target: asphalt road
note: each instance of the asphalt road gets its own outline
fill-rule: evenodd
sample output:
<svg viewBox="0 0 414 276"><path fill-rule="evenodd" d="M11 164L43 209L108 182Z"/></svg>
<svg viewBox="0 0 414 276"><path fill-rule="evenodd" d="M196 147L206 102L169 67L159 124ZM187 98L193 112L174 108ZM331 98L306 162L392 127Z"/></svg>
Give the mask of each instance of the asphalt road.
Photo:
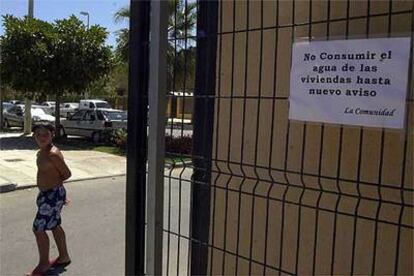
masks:
<svg viewBox="0 0 414 276"><path fill-rule="evenodd" d="M66 232L69 252L73 262L62 275L124 275L125 223L125 177L116 177L96 180L90 180L65 184L71 202L69 206L65 207L62 214L62 225ZM37 194L37 189L29 189L0 194L0 275L23 275L37 264L38 256L35 240L31 230L31 226L35 212L35 198ZM189 232L190 182L166 178L165 185L164 210L164 228L187 237ZM164 274L168 262L169 275L187 275L188 259L188 240L184 238L179 241L176 236L164 234L164 256L163 260ZM192 171L177 169L172 171L171 176L177 177L181 174L181 179L188 179ZM51 258L57 256L57 250L51 234ZM166 170L166 176L170 175Z"/></svg>
<svg viewBox="0 0 414 276"><path fill-rule="evenodd" d="M92 181L74 182L66 185L68 196L72 201L70 205L64 208L62 215L62 225L66 232L69 252L73 262L62 275L122 275L124 270L124 253L125 237L124 233L125 215L124 201L125 195L125 178L108 178ZM38 258L36 245L33 233L31 231L31 225L36 210L35 205L36 189L30 189L11 192L0 195L1 232L0 239L0 275L23 275L36 265ZM51 233L51 258L57 256L57 251Z"/></svg>

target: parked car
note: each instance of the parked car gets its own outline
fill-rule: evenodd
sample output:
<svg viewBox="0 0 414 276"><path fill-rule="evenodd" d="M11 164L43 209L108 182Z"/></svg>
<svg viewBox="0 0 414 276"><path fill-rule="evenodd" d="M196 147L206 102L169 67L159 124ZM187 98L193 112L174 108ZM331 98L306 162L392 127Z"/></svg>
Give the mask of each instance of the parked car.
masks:
<svg viewBox="0 0 414 276"><path fill-rule="evenodd" d="M25 109L24 105L18 104L20 105L15 105L8 110L4 114L4 126L7 128L15 126L18 127L24 127L24 113ZM43 122L47 122L54 123L55 117L51 115L51 111L43 106L35 106L31 107L32 124Z"/></svg>
<svg viewBox="0 0 414 276"><path fill-rule="evenodd" d="M60 108L60 113L61 117L65 117L67 118L74 114L75 113L79 110L79 103L63 103L61 107Z"/></svg>
<svg viewBox="0 0 414 276"><path fill-rule="evenodd" d="M1 116L1 123L4 127L4 116L6 112L15 105L9 102L2 102L2 114L3 116Z"/></svg>
<svg viewBox="0 0 414 276"><path fill-rule="evenodd" d="M9 102L3 102L2 104L3 114L8 110L14 106L15 105Z"/></svg>
<svg viewBox="0 0 414 276"><path fill-rule="evenodd" d="M106 101L102 100L81 100L79 104L79 110L96 109L111 109L111 108L110 104Z"/></svg>
<svg viewBox="0 0 414 276"><path fill-rule="evenodd" d="M48 102L43 102L41 105L45 107L46 108L47 108L51 111L51 115L55 116L56 102L50 101L46 101ZM64 105L60 104L60 108L64 107L62 106Z"/></svg>
<svg viewBox="0 0 414 276"><path fill-rule="evenodd" d="M127 113L124 111L109 109L95 110L80 110L66 120L64 119L61 120L61 125L60 132L61 136L72 135L81 136L91 138L95 142L100 142L104 136L105 132L116 129L125 128L127 127Z"/></svg>
<svg viewBox="0 0 414 276"><path fill-rule="evenodd" d="M47 107L52 110L54 110L56 105L57 104L53 101L47 101L45 102L44 102L40 105Z"/></svg>

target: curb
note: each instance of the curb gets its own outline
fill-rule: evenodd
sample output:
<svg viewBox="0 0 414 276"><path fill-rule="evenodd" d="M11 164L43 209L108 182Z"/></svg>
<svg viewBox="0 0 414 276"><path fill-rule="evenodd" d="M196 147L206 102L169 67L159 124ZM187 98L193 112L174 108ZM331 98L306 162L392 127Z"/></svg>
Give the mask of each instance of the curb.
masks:
<svg viewBox="0 0 414 276"><path fill-rule="evenodd" d="M29 184L31 185L19 186L17 184L15 190L21 190L33 188L37 187L37 185L33 184Z"/></svg>
<svg viewBox="0 0 414 276"><path fill-rule="evenodd" d="M1 185L0 188L0 194L14 191L19 190L23 190L37 187L37 185L33 184L28 185L20 186L16 184L7 184L5 185ZM114 175L106 176L94 177L84 178L72 180L63 183L68 183L84 181L91 180L101 179L108 178L123 176L127 175L125 174L118 174Z"/></svg>
<svg viewBox="0 0 414 276"><path fill-rule="evenodd" d="M11 192L17 190L21 190L33 188L37 187L37 185L33 184L21 186L11 183L4 185L0 185L0 194L3 193ZM108 178L124 176L127 174L125 173L121 174L117 174L108 176L103 176L84 178L72 180L63 183L68 183L84 181ZM191 161L187 161L189 162L178 163L173 166L172 164L166 164L164 168L169 170L182 168L193 165Z"/></svg>
<svg viewBox="0 0 414 276"><path fill-rule="evenodd" d="M16 190L17 185L15 184L7 184L3 185L0 185L0 193L5 193L10 192Z"/></svg>
<svg viewBox="0 0 414 276"><path fill-rule="evenodd" d="M165 164L165 169L169 169L169 170L173 169L177 169L181 168L190 167L192 165L192 161L185 161L187 162L182 162L174 164L174 165L171 163Z"/></svg>
<svg viewBox="0 0 414 276"><path fill-rule="evenodd" d="M86 178L71 180L63 183L81 182L80 181L92 180L108 178L124 176L127 174L125 173L121 174L116 174L108 176L93 177L87 178Z"/></svg>

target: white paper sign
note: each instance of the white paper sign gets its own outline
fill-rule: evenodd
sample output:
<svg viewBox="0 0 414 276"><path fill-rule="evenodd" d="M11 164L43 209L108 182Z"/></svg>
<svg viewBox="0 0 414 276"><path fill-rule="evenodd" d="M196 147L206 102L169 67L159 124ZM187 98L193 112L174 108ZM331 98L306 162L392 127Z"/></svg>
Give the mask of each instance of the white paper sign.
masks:
<svg viewBox="0 0 414 276"><path fill-rule="evenodd" d="M410 48L410 38L379 38L375 39L366 39L302 42L293 43L292 62L290 81L290 99L289 119L298 120L376 127L395 128L403 128L404 124Z"/></svg>

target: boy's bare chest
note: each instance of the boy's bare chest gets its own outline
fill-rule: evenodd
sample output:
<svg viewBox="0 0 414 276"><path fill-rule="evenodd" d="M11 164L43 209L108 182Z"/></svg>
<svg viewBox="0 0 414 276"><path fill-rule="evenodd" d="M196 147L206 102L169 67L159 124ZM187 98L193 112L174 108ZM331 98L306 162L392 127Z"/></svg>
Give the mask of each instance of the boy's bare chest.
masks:
<svg viewBox="0 0 414 276"><path fill-rule="evenodd" d="M37 166L39 171L47 171L54 170L55 168L51 160L48 156L43 154L39 154L37 158Z"/></svg>

